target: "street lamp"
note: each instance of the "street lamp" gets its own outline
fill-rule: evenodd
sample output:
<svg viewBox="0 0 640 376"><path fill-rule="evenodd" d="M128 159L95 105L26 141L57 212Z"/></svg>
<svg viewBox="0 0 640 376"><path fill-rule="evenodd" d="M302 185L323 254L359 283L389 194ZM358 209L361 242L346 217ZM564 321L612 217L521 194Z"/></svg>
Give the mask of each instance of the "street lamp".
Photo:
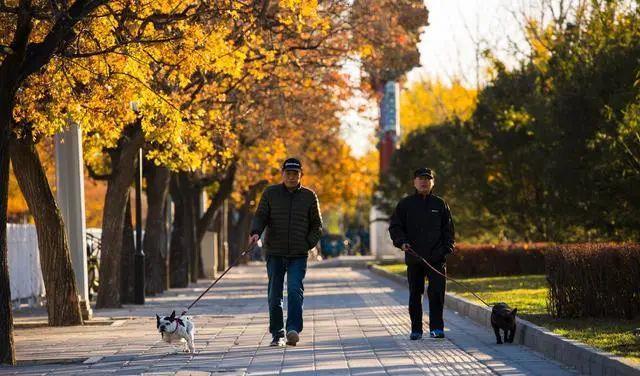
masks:
<svg viewBox="0 0 640 376"><path fill-rule="evenodd" d="M137 165L135 179L136 222L136 242L134 260L134 271L135 275L134 282L134 304L145 304L145 255L142 246L142 215L141 192L143 173L143 152L141 147L138 151ZM137 114L138 112L138 103L133 100L130 104L133 111Z"/></svg>
<svg viewBox="0 0 640 376"><path fill-rule="evenodd" d="M141 197L142 175L142 147L139 149L137 169L135 179L136 212L136 251L134 259L135 276L134 287L134 304L145 304L145 255L142 246L142 212Z"/></svg>

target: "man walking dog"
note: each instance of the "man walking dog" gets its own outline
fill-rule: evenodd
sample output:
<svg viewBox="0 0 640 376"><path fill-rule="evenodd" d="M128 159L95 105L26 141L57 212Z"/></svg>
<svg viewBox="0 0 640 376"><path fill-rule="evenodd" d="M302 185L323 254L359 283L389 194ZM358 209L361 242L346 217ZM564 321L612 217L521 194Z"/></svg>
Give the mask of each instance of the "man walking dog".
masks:
<svg viewBox="0 0 640 376"><path fill-rule="evenodd" d="M402 199L397 205L390 221L389 232L394 245L405 252L405 260L410 291L409 310L411 322L411 329L410 340L420 340L423 334L422 319L422 297L424 293L425 277L429 280L427 291L429 306L429 322L430 338L444 338L444 329L443 312L446 284L446 278L427 266L423 261L406 251L412 250L427 261L442 274L446 274L445 261L448 254L452 253L455 245L454 236L454 227L449 207L443 199L432 194L434 183L435 173L429 168L419 168L414 173L414 181L415 193Z"/></svg>
<svg viewBox="0 0 640 376"><path fill-rule="evenodd" d="M271 346L280 346L284 345L285 329L283 314L283 287L285 272L287 275L288 305L286 325L286 344L295 346L299 340L299 334L303 329L303 280L306 274L308 251L316 245L322 233L322 220L317 196L313 191L301 185L301 179L303 175L301 162L294 158L288 158L282 166L282 184L269 186L263 193L252 222L250 244L256 243L266 227L266 232L263 247L266 253L268 280L268 300L270 321L269 328L272 338Z"/></svg>

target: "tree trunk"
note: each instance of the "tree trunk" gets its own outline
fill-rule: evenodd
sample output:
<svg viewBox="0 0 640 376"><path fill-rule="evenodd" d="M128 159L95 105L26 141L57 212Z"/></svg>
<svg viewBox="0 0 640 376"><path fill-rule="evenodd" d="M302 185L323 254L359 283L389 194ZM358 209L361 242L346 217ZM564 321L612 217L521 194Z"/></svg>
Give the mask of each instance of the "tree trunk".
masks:
<svg viewBox="0 0 640 376"><path fill-rule="evenodd" d="M201 243L197 243L195 244L196 248L196 252L198 259L198 268L197 279L205 279L206 277L204 270L204 264L202 254L202 245Z"/></svg>
<svg viewBox="0 0 640 376"><path fill-rule="evenodd" d="M224 222L223 218L224 212L224 208L225 207L221 206L214 216L212 226L214 230L217 234L217 241L216 266L216 272L223 272L226 268L228 257L227 247L225 245L225 241Z"/></svg>
<svg viewBox="0 0 640 376"><path fill-rule="evenodd" d="M0 228L0 285L0 314L2 318L0 322L0 363L7 364L15 364L15 353L13 341L13 322L10 301L9 279L7 258L8 254L6 233L8 190L10 137L12 118L12 112L15 101L15 96L22 83L32 74L47 64L62 41L68 39L76 23L101 3L96 2L71 6L69 10L68 22L60 23L61 27L46 36L43 42L34 46L35 53L27 60L26 53L33 25L33 14L30 1L21 1L17 9L15 26L12 32L7 36L12 53L5 56L0 66ZM77 304L77 295L74 290L74 296ZM76 304L78 310L80 305Z"/></svg>
<svg viewBox="0 0 640 376"><path fill-rule="evenodd" d="M206 211L198 220L197 225L197 241L200 245L203 239L207 229L210 227L216 212L230 195L233 188L233 183L235 180L235 176L237 169L237 161L233 160L230 165L224 177L219 183L220 184L219 188Z"/></svg>
<svg viewBox="0 0 640 376"><path fill-rule="evenodd" d="M235 260L241 253L247 249L248 245L248 240L250 229L249 229L253 216L251 210L243 205L239 210L239 215L238 223L234 226L233 225L229 235L230 239L230 254L229 256L230 260Z"/></svg>
<svg viewBox="0 0 640 376"><path fill-rule="evenodd" d="M61 214L49 185L41 162L30 136L22 139L11 138L11 149L13 168L19 185L35 221L42 272L46 291L49 326L79 325L83 323L74 273L71 260L67 236Z"/></svg>
<svg viewBox="0 0 640 376"><path fill-rule="evenodd" d="M230 239L230 253L229 257L231 261L235 260L241 253L247 249L251 222L256 205L257 207L256 200L257 194L265 188L268 183L266 180L262 180L257 183L252 185L243 195L244 201L242 206L238 209L239 215L238 221L232 228L229 235ZM232 223L230 217L229 219L230 223Z"/></svg>
<svg viewBox="0 0 640 376"><path fill-rule="evenodd" d="M242 235L244 232L240 227L246 213L243 212L243 206L239 208L233 208L229 210L229 216L228 220L230 225L229 228L229 242L229 259L234 261L241 252L242 252L241 248L243 247ZM232 221L234 213L238 213L238 221Z"/></svg>
<svg viewBox="0 0 640 376"><path fill-rule="evenodd" d="M170 193L175 206L175 215L172 232L170 248L170 286L179 288L188 286L190 273L189 272L190 262L189 258L191 254L190 248L192 243L187 235L188 233L189 221L187 213L188 211L187 207L192 201L190 198L185 202L181 189L182 178L181 180L178 174L172 174L170 185Z"/></svg>
<svg viewBox="0 0 640 376"><path fill-rule="evenodd" d="M111 162L111 172L108 184L103 214L102 235L102 245L100 265L100 285L97 299L96 308L117 308L121 306L120 293L120 269L123 225L128 194L136 170L135 165L138 154L138 150L143 144L144 138L138 122L127 130L125 136L120 140L117 151L112 153Z"/></svg>
<svg viewBox="0 0 640 376"><path fill-rule="evenodd" d="M13 337L13 323L8 263L7 234L8 187L9 173L9 119L4 108L2 108L0 123L0 225L0 258L0 315L3 319L0 322L0 364L6 364L15 365L15 351ZM0 101L0 106L4 107L1 100Z"/></svg>
<svg viewBox="0 0 640 376"><path fill-rule="evenodd" d="M134 255L136 251L134 232L132 217L132 208L130 193L127 196L126 208L123 226L123 238L122 243L120 268L121 284L120 295L121 293L121 302L124 304L131 304L135 303L135 295L134 286L135 282L134 277Z"/></svg>
<svg viewBox="0 0 640 376"><path fill-rule="evenodd" d="M12 314L8 264L7 233L6 223L7 223L10 140L13 108L15 101L15 95L21 83L20 78L25 79L19 70L25 58L26 49L32 29L31 13L21 5L10 46L14 53L5 56L0 66L0 314L2 318L0 322L0 364L6 364L15 365L15 350L13 338L13 318Z"/></svg>
<svg viewBox="0 0 640 376"><path fill-rule="evenodd" d="M200 257L198 250L196 235L196 227L198 215L197 210L197 204L195 198L196 194L196 190L190 173L186 172L179 172L180 188L180 193L182 197L184 213L184 220L182 229L184 233L183 238L184 242L183 245L189 253L189 281L193 283L197 283Z"/></svg>
<svg viewBox="0 0 640 376"><path fill-rule="evenodd" d="M169 269L170 263L170 256L169 247L171 240L171 234L173 218L174 215L173 210L173 205L171 200L169 196L167 196L164 213L163 220L164 220L163 227L164 232L166 239L164 247L165 252L164 257L165 264L163 269L162 267L162 285L164 290L168 290L170 287L170 273Z"/></svg>
<svg viewBox="0 0 640 376"><path fill-rule="evenodd" d="M166 274L167 256L167 237L165 220L165 214L170 178L170 172L167 168L157 166L150 162L145 169L147 186L146 189L148 204L148 209L144 241L145 262L146 274L146 282L145 293L148 295L154 295L164 291L163 274Z"/></svg>
<svg viewBox="0 0 640 376"><path fill-rule="evenodd" d="M192 266L192 272L191 276L192 282L197 283L197 280L205 278L202 256L201 240L198 242L197 235L197 225L201 212L201 205L205 205L202 201L202 189L194 185L192 187L192 196L194 211L194 252L193 257L197 260Z"/></svg>
<svg viewBox="0 0 640 376"><path fill-rule="evenodd" d="M181 211L176 210L178 214L182 214L182 226L179 228L181 232L181 245L186 253L188 264L188 282L196 283L198 278L200 266L200 257L198 243L196 239L197 207L196 193L198 190L194 183L195 180L190 172L179 172L177 175L177 184L176 188L172 193L172 197L179 196L180 205Z"/></svg>

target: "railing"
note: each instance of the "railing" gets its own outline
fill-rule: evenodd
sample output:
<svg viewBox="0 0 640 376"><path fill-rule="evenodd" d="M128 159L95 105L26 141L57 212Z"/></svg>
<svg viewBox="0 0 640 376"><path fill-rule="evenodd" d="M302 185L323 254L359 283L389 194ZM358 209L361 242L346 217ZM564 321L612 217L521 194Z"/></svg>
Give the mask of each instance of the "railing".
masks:
<svg viewBox="0 0 640 376"><path fill-rule="evenodd" d="M88 293L89 299L92 302L97 296L99 284L99 262L101 250L101 239L87 231L86 236L87 260Z"/></svg>

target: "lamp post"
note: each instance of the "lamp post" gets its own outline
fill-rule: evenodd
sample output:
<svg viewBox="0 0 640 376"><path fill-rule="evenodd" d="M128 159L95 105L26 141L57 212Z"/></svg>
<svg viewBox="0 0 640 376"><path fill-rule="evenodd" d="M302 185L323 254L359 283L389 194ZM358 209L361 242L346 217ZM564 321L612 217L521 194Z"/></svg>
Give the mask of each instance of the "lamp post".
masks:
<svg viewBox="0 0 640 376"><path fill-rule="evenodd" d="M135 180L136 214L136 251L134 259L135 276L134 287L134 304L145 304L145 255L142 246L142 217L141 192L143 172L142 169L143 157L142 148L139 148L138 159Z"/></svg>
<svg viewBox="0 0 640 376"><path fill-rule="evenodd" d="M135 178L136 223L136 240L134 262L134 271L135 275L134 280L134 304L145 304L145 255L142 246L142 214L141 195L143 172L143 153L142 148L139 148L138 154ZM132 111L138 114L138 103L134 101L130 103Z"/></svg>

